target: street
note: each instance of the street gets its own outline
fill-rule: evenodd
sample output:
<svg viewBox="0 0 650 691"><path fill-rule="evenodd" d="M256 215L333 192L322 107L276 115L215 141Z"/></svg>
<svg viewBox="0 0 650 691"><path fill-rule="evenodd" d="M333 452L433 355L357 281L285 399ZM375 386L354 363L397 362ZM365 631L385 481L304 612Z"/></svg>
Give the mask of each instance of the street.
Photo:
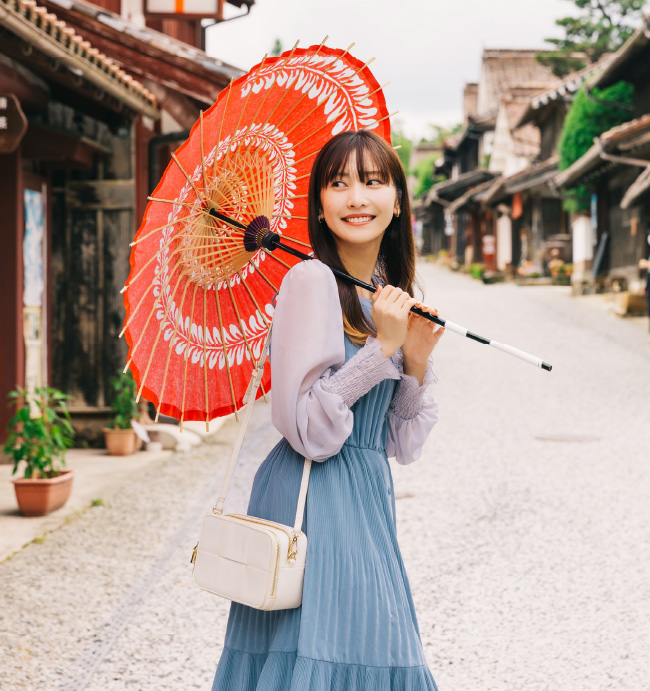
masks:
<svg viewBox="0 0 650 691"><path fill-rule="evenodd" d="M434 354L438 383L431 386L440 404L440 418L419 461L404 467L391 462L396 492L398 536L412 590L427 660L440 691L603 691L607 689L638 691L648 687L650 636L650 463L650 346L646 329L570 296L570 287L518 287L509 283L488 286L420 259L417 271L427 288L424 301L445 317L479 334L530 352L554 366L550 373L447 331ZM222 646L230 603L200 590L192 583L190 558L203 517L216 500L237 429L234 422L224 426L221 442L168 458L158 471L116 494L109 504L97 506L0 565L0 689L181 691L210 688ZM255 470L280 436L271 424L270 406L258 400L225 505L226 512L244 512Z"/></svg>

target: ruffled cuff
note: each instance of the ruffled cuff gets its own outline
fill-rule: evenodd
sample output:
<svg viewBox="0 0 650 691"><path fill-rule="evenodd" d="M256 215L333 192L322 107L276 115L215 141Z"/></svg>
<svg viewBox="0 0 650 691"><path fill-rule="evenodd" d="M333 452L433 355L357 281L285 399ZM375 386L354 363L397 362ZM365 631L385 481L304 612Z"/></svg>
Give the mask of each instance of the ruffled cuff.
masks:
<svg viewBox="0 0 650 691"><path fill-rule="evenodd" d="M426 390L431 383L438 381L437 377L433 371L433 364L431 359L428 360L427 367L424 376L422 385L420 386L418 379L412 375L405 374L403 370L403 356L400 350L392 357L395 363L400 372L400 381L397 386L393 395L389 409L393 414L402 419L408 420L413 418L420 413L424 404L424 397Z"/></svg>
<svg viewBox="0 0 650 691"><path fill-rule="evenodd" d="M339 395L348 407L352 406L355 402L376 385L387 378L400 379L400 373L397 367L391 359L386 357L381 350L381 342L372 336L368 336L366 343L360 350L327 379L323 381L323 388Z"/></svg>

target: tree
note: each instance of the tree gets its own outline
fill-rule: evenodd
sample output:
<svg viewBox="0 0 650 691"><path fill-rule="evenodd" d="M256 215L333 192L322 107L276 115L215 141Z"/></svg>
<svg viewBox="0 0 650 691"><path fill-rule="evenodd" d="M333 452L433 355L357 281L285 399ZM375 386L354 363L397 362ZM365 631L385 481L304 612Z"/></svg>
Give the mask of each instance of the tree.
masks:
<svg viewBox="0 0 650 691"><path fill-rule="evenodd" d="M412 171L416 178L416 182L415 189L413 193L414 198L423 198L432 187L439 182L445 179L444 176L438 176L434 175L434 165L435 161L440 155L440 153L434 153L419 162Z"/></svg>
<svg viewBox="0 0 650 691"><path fill-rule="evenodd" d="M281 55L283 51L282 43L280 39L276 37L273 48L271 49L270 54L272 57L276 57Z"/></svg>
<svg viewBox="0 0 650 691"><path fill-rule="evenodd" d="M602 90L594 88L589 91L599 100L595 101L587 96L583 86L577 93L564 121L559 144L559 170L564 170L584 155L594 143L594 139L611 128L630 120L630 111L609 104L622 104L631 105L633 101L633 85L622 81ZM565 211L582 212L590 210L590 193L585 187L579 187L569 191L564 202ZM605 105L602 100L609 102Z"/></svg>
<svg viewBox="0 0 650 691"><path fill-rule="evenodd" d="M562 77L573 71L581 69L598 60L603 54L616 51L632 34L639 25L643 15L644 0L569 0L583 13L575 17L566 17L556 20L555 24L563 29L565 34L564 38L546 38L546 42L555 46L556 50L537 54L536 59L542 64L551 67L553 74ZM584 54L585 58L575 57L575 53Z"/></svg>
<svg viewBox="0 0 650 691"><path fill-rule="evenodd" d="M392 144L396 147L401 146L397 149L397 153L401 161L407 176L410 174L410 160L413 143L408 137L407 138L399 126L393 128L391 135Z"/></svg>
<svg viewBox="0 0 650 691"><path fill-rule="evenodd" d="M434 132L433 138L429 139L422 138L419 144L430 144L440 146L443 144L444 139L461 131L463 127L463 123L459 123L451 127L447 127L434 124L430 124L429 126Z"/></svg>

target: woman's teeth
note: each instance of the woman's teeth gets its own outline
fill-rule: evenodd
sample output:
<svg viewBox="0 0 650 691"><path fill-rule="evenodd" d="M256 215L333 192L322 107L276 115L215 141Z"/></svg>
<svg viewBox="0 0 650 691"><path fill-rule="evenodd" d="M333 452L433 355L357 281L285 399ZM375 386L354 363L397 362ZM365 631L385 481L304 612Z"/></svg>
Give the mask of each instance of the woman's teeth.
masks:
<svg viewBox="0 0 650 691"><path fill-rule="evenodd" d="M363 217L345 218L344 220L349 223L359 223L357 224L368 222L374 218L371 216L365 216L367 217Z"/></svg>

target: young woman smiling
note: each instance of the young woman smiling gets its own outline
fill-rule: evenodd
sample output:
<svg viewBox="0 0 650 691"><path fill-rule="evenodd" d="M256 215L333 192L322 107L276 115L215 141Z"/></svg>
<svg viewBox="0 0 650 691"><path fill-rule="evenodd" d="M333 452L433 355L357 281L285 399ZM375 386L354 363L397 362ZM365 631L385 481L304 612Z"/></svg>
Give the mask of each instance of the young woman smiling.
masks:
<svg viewBox="0 0 650 691"><path fill-rule="evenodd" d="M211 691L438 691L426 662L410 588L396 536L395 503L389 457L404 465L419 459L426 439L439 418L437 400L425 390L435 379L430 356L445 330L409 311L413 304L430 309L414 298L415 253L404 170L392 147L371 131L343 132L329 141L316 157L310 178L308 224L315 259L298 263L285 276L276 299L271 346L272 422L284 436L262 463L255 476L248 508L249 515L293 525L305 457L313 459L302 528L309 540L301 607L267 612L232 602L224 646ZM340 269L377 287L373 294L337 279L329 267Z"/></svg>

